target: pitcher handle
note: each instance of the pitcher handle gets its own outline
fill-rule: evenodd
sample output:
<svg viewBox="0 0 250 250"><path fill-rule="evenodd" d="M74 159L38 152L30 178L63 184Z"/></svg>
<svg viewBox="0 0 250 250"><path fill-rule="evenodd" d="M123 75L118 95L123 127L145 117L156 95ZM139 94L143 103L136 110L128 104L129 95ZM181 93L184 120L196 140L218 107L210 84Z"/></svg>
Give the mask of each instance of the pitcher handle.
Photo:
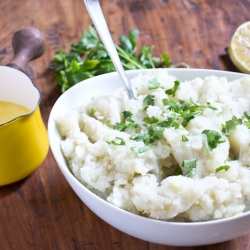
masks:
<svg viewBox="0 0 250 250"><path fill-rule="evenodd" d="M6 65L9 66L25 72L26 65L31 61L41 56L45 51L45 40L43 34L37 29L33 27L26 27L21 29L14 33L12 40L12 45L14 52L14 56L11 62Z"/></svg>

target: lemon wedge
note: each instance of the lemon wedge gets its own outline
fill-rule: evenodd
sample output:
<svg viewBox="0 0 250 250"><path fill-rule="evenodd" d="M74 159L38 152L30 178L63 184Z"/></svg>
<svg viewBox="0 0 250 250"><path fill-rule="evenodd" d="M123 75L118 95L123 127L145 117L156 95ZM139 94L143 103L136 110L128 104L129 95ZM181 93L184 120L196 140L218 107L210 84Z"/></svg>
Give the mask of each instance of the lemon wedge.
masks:
<svg viewBox="0 0 250 250"><path fill-rule="evenodd" d="M236 30L233 35L228 48L228 53L230 58L233 63L241 72L246 73L250 73L250 21L240 25Z"/></svg>

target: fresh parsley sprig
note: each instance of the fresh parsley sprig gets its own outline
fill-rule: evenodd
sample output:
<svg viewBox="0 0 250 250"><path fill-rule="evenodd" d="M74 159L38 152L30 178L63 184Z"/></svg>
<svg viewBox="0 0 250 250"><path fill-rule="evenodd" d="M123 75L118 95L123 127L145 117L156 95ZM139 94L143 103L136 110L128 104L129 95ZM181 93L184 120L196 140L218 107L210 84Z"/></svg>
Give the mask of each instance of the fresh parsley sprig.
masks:
<svg viewBox="0 0 250 250"><path fill-rule="evenodd" d="M89 25L89 31L83 31L81 39L70 46L70 52L65 52L61 50L57 51L49 68L57 73L56 82L62 92L63 92L79 82L88 78L102 74L112 72L116 70L103 44L99 38L93 25ZM141 32L137 29L128 32L128 37L121 35L119 38L120 44L116 46L117 51L125 70L140 69L162 67L170 67L172 63L168 54L162 53L160 58L152 56L154 46L143 46L137 54L137 47L136 40Z"/></svg>

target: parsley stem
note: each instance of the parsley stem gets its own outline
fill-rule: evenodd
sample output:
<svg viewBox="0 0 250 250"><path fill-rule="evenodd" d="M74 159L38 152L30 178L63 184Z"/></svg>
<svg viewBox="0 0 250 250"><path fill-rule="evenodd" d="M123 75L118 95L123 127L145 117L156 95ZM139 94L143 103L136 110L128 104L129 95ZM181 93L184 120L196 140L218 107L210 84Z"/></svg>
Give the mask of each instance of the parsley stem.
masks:
<svg viewBox="0 0 250 250"><path fill-rule="evenodd" d="M154 64L152 60L152 58L149 54L148 58L153 69L154 68L155 68Z"/></svg>
<svg viewBox="0 0 250 250"><path fill-rule="evenodd" d="M71 51L78 52L80 54L84 54L83 50L79 49L75 47L72 47L71 45L70 49Z"/></svg>
<svg viewBox="0 0 250 250"><path fill-rule="evenodd" d="M119 56L125 59L129 62L130 62L135 65L138 69L143 69L147 67L145 67L138 62L135 61L135 59L131 59L127 54L128 53L124 53L123 49L122 49L118 46L116 46L117 51Z"/></svg>

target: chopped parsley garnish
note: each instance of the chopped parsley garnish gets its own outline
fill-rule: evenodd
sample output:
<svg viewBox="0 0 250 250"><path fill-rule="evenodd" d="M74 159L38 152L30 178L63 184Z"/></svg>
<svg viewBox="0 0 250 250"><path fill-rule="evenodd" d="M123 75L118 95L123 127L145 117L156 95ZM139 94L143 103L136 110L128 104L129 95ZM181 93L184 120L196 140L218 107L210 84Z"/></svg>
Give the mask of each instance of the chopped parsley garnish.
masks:
<svg viewBox="0 0 250 250"><path fill-rule="evenodd" d="M231 131L235 130L237 125L243 125L247 126L248 129L250 129L250 112L245 111L240 119L235 116L233 116L231 120L226 121L226 123L222 125L222 132L225 133L229 133Z"/></svg>
<svg viewBox="0 0 250 250"><path fill-rule="evenodd" d="M250 128L250 112L245 111L243 115L243 119L242 117L243 121L243 124L247 126L249 130Z"/></svg>
<svg viewBox="0 0 250 250"><path fill-rule="evenodd" d="M123 113L122 111L125 121L127 118L131 118L133 114L129 111L125 111Z"/></svg>
<svg viewBox="0 0 250 250"><path fill-rule="evenodd" d="M123 122L119 122L121 123L116 123L115 130L121 131L125 131L128 127L128 125Z"/></svg>
<svg viewBox="0 0 250 250"><path fill-rule="evenodd" d="M174 97L175 97L175 94L180 85L180 82L176 80L175 82L174 80L174 86L172 88L165 91L166 94L171 95Z"/></svg>
<svg viewBox="0 0 250 250"><path fill-rule="evenodd" d="M173 127L175 128L179 128L180 124L181 116L179 114L173 113L171 114L170 115L165 118L167 118L166 120L161 122L157 124L158 127L167 128Z"/></svg>
<svg viewBox="0 0 250 250"><path fill-rule="evenodd" d="M177 168L173 175L175 176L182 175L182 171L181 168Z"/></svg>
<svg viewBox="0 0 250 250"><path fill-rule="evenodd" d="M182 135L182 142L186 142L189 141L187 136L186 135Z"/></svg>
<svg viewBox="0 0 250 250"><path fill-rule="evenodd" d="M160 121L158 117L154 116L148 117L150 116L144 117L143 121L146 123L142 125L146 127L146 131L142 133L130 135L130 140L141 141L146 145L152 145L156 142L162 138L164 130L171 127L178 128L182 125L184 128L188 123L189 121L195 117L195 115L201 115L206 108L209 108L215 110L217 109L209 104L211 103L203 104L197 104L190 100L190 103L186 103L183 101L176 102L172 100L168 99L162 99L163 105L167 105L169 110L173 112L169 115L164 115L165 120ZM148 95L143 102L147 104L152 102L154 96ZM208 134L209 140L207 141L211 144L209 148L213 148L214 144L213 140L209 132ZM187 135L182 135L182 142L188 141ZM130 116L126 119L131 119ZM223 142L220 139L219 142Z"/></svg>
<svg viewBox="0 0 250 250"><path fill-rule="evenodd" d="M111 119L107 120L104 122L104 124L108 124L112 121L110 120Z"/></svg>
<svg viewBox="0 0 250 250"><path fill-rule="evenodd" d="M152 105L153 107L154 103L154 97L156 96L152 95L148 95L144 98L143 103L143 104L150 105Z"/></svg>
<svg viewBox="0 0 250 250"><path fill-rule="evenodd" d="M129 128L136 128L138 127L138 123L137 125L132 118L131 118L133 114L129 111L124 111L123 113L122 111L124 122L116 123L115 129L120 131L124 131Z"/></svg>
<svg viewBox="0 0 250 250"><path fill-rule="evenodd" d="M116 138L111 141L107 141L108 144L117 145L126 145L126 144L123 138L118 137L114 137Z"/></svg>
<svg viewBox="0 0 250 250"><path fill-rule="evenodd" d="M156 96L152 95L147 95L143 100L144 107L142 107L144 108L139 111L142 112L146 111L149 105L154 106L154 97Z"/></svg>
<svg viewBox="0 0 250 250"><path fill-rule="evenodd" d="M226 141L226 140L222 138L222 137L217 131L211 130L205 130L201 133L204 134L205 134L207 138L208 147L208 151L210 152L215 148L216 148L218 144L223 143Z"/></svg>
<svg viewBox="0 0 250 250"><path fill-rule="evenodd" d="M197 158L190 158L192 159L184 160L182 163L182 167L187 168L196 168L196 166Z"/></svg>
<svg viewBox="0 0 250 250"><path fill-rule="evenodd" d="M226 121L226 123L222 125L222 132L225 133L229 133L231 131L236 129L236 126L242 124L242 119L240 118L235 117L237 116L233 116L231 120Z"/></svg>
<svg viewBox="0 0 250 250"><path fill-rule="evenodd" d="M230 168L230 166L226 165L225 166L221 166L215 169L215 171L216 173L223 170L226 171L228 171Z"/></svg>
<svg viewBox="0 0 250 250"><path fill-rule="evenodd" d="M155 78L151 80L148 82L148 89L151 90L156 89L161 87L160 84L160 83L157 78Z"/></svg>
<svg viewBox="0 0 250 250"><path fill-rule="evenodd" d="M145 146L140 148L132 147L131 150L135 152L139 158L143 156L145 153L146 152L152 148L152 145L147 145Z"/></svg>
<svg viewBox="0 0 250 250"><path fill-rule="evenodd" d="M130 136L130 140L141 141L143 142L147 137L148 140L148 137L146 133L144 134L134 134Z"/></svg>
<svg viewBox="0 0 250 250"><path fill-rule="evenodd" d="M190 177L191 176L195 173L196 167L197 158L190 158L192 159L185 160L182 162L182 166L183 168L187 168L188 170L186 174L185 175L186 177Z"/></svg>
<svg viewBox="0 0 250 250"><path fill-rule="evenodd" d="M93 116L96 111L94 108L91 108L90 113L91 116Z"/></svg>
<svg viewBox="0 0 250 250"><path fill-rule="evenodd" d="M215 110L217 110L218 109L210 105L210 103L204 104L198 104L193 102L191 98L189 103L179 100L179 102L177 102L167 98L163 98L162 101L164 106L168 106L168 109L173 112L177 114L179 116L177 119L177 120L181 121L182 119L181 124L183 127L186 127L189 121L195 118L196 115L201 115L204 111L207 108ZM175 121L177 122L175 123L181 123L179 122Z"/></svg>
<svg viewBox="0 0 250 250"><path fill-rule="evenodd" d="M155 116L151 116L153 117L146 117L142 120L146 123L149 124L154 124L158 122L159 120L159 118Z"/></svg>
<svg viewBox="0 0 250 250"><path fill-rule="evenodd" d="M139 141L143 141L145 145L150 145L161 139L163 135L164 129L165 128L157 127L153 128L151 125L150 128L149 126L145 132L145 133L131 135L130 138L132 140Z"/></svg>
<svg viewBox="0 0 250 250"><path fill-rule="evenodd" d="M124 131L129 128L133 128L133 129L138 127L138 124L130 122L131 123L126 123L120 122L122 123L116 123L115 129L120 131Z"/></svg>

